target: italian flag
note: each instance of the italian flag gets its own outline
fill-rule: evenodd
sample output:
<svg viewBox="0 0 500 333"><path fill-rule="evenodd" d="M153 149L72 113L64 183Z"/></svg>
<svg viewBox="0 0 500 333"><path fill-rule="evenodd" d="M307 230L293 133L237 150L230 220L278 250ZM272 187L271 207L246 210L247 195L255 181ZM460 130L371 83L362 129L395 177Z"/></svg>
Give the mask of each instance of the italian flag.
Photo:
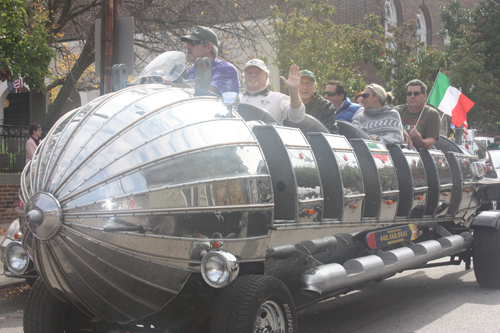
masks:
<svg viewBox="0 0 500 333"><path fill-rule="evenodd" d="M427 103L437 108L446 114L450 115L452 119L452 122L455 126L460 127L467 120L466 115L469 110L474 106L474 103L456 88L451 86L449 78L440 72L435 82L427 101Z"/></svg>

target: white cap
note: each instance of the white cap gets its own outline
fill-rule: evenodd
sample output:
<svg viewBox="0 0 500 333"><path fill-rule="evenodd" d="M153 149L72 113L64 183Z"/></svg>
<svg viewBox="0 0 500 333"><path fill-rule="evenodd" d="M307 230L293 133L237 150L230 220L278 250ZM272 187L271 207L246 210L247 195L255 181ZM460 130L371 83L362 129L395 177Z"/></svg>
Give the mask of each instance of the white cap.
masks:
<svg viewBox="0 0 500 333"><path fill-rule="evenodd" d="M262 60L258 59L252 59L246 63L243 69L243 71L252 66L258 67L259 68L268 73L270 73L269 72L265 64Z"/></svg>

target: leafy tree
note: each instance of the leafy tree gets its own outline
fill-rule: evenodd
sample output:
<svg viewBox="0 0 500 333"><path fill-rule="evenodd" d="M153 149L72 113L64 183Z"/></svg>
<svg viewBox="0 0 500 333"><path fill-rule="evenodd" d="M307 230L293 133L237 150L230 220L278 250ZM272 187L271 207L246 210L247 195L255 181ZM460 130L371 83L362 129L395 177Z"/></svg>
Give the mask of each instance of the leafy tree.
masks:
<svg viewBox="0 0 500 333"><path fill-rule="evenodd" d="M133 16L135 20L135 32L138 37L135 41L137 73L155 56L169 50L185 50L185 44L180 42L180 37L189 33L195 25L209 26L215 30L221 42L219 57L227 60L246 59L244 52L249 49L252 54L263 52L260 42L268 32L262 19L268 15L268 6L258 6L258 12L254 8L247 8L247 2L234 0L215 0L207 1L189 0L181 1L159 0L145 0L141 1L119 1L120 16ZM95 19L100 16L101 0L38 0L45 5L39 9L47 18L45 29L47 36L46 42L55 52L55 64L51 69L50 83L40 92L31 92L31 120L47 127L51 126L60 116L66 102L74 91L92 89L98 84L99 80L93 76L92 64L95 60ZM46 90L52 93L52 102L46 113L45 106ZM80 45L75 49L67 46L68 41L77 41Z"/></svg>
<svg viewBox="0 0 500 333"><path fill-rule="evenodd" d="M384 39L386 48L387 61L384 62L381 69L378 74L382 79L386 89L391 90L398 103L405 103L406 99L405 94L405 87L407 82L413 79L419 79L425 83L430 90L440 69L445 67L445 60L442 52L433 49L417 38L417 29L415 21L404 22L401 26L394 26L390 28L389 33Z"/></svg>
<svg viewBox="0 0 500 333"><path fill-rule="evenodd" d="M54 54L47 42L48 33L45 28L48 17L47 12L43 10L42 1L8 0L0 0L0 80L10 80L22 77L31 89L40 90L44 87L44 78L48 73L48 66Z"/></svg>
<svg viewBox="0 0 500 333"><path fill-rule="evenodd" d="M362 72L356 65L357 61L363 61L379 67L384 60L383 55L385 48L382 39L384 31L375 16L368 16L365 24L357 27L333 23L332 18L336 12L335 6L311 0L305 1L288 1L287 5L280 8L276 7L272 9L269 21L273 28L275 34L270 38L270 42L276 50L277 54L274 62L280 70L281 74L286 76L291 65L296 64L302 69L308 69L315 73L319 85L323 85L330 79L343 81L351 95L364 89L365 83Z"/></svg>
<svg viewBox="0 0 500 333"><path fill-rule="evenodd" d="M445 6L440 14L444 27L449 35L451 41L446 47L446 56L447 66L445 74L449 76L452 86L462 89L460 90L476 104L468 113L468 119L469 127L474 127L487 132L498 132L498 127L500 120L500 33L500 19L500 6L488 1L484 1L470 9L461 8L461 1L453 1Z"/></svg>

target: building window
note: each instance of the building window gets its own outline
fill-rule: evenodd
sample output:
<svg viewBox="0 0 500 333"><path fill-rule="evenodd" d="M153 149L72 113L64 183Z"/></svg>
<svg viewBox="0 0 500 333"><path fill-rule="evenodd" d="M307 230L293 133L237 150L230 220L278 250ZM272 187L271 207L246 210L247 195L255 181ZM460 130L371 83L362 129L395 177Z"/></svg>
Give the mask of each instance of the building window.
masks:
<svg viewBox="0 0 500 333"><path fill-rule="evenodd" d="M425 43L427 42L426 38L427 34L427 30L425 18L423 13L420 9L417 14L417 19L416 17L417 23L417 38L421 41Z"/></svg>
<svg viewBox="0 0 500 333"><path fill-rule="evenodd" d="M444 45L446 45L450 44L451 40L451 38L448 32L448 29L445 29L445 32L443 37Z"/></svg>
<svg viewBox="0 0 500 333"><path fill-rule="evenodd" d="M385 3L385 30L387 34L389 30L392 26L397 26L397 19L396 8L394 4L393 0L386 0Z"/></svg>

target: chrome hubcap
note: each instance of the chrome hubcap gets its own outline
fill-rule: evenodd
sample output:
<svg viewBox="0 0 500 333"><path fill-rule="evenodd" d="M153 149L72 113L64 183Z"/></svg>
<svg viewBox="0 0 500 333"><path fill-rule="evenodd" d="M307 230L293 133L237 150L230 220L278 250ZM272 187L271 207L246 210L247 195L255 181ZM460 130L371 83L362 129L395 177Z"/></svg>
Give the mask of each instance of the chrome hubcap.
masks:
<svg viewBox="0 0 500 333"><path fill-rule="evenodd" d="M255 333L280 333L285 332L285 318L281 309L277 303L269 300L262 304L257 315L255 323Z"/></svg>
<svg viewBox="0 0 500 333"><path fill-rule="evenodd" d="M59 203L55 197L48 193L37 193L32 197L27 206L26 221L33 234L39 239L43 240L47 240L56 235L62 224L62 209Z"/></svg>

